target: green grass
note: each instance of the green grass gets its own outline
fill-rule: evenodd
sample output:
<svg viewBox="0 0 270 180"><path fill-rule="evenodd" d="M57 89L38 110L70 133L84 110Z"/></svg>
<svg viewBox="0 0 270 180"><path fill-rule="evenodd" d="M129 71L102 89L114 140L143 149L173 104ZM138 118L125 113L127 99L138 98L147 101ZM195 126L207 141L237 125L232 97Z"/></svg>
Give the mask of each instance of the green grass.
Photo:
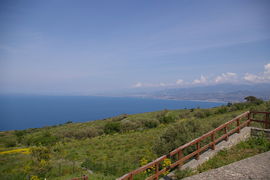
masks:
<svg viewBox="0 0 270 180"><path fill-rule="evenodd" d="M26 147L32 148L36 146L45 147L47 152L40 151L40 156L48 155L47 161L40 162L37 158L30 154L16 154L0 155L1 164L0 171L0 176L6 179L20 179L17 177L27 177L33 175L37 175L42 178L46 177L49 179L67 179L75 177L79 177L85 174L91 179L104 180L114 179L130 171L140 167L140 160L144 158L150 161L185 143L190 140L199 136L249 109L270 110L270 101L259 105L248 103L241 103L230 106L225 106L208 109L167 110L145 113L130 115L122 115L102 120L82 123L70 123L49 127L30 129L19 131L12 131L0 132L0 151ZM95 172L91 175L87 169ZM183 127L187 127L184 133L182 131ZM164 144L163 139L169 137ZM174 131L177 134L169 134ZM161 152L156 152L158 148ZM170 149L163 148L168 146Z"/></svg>

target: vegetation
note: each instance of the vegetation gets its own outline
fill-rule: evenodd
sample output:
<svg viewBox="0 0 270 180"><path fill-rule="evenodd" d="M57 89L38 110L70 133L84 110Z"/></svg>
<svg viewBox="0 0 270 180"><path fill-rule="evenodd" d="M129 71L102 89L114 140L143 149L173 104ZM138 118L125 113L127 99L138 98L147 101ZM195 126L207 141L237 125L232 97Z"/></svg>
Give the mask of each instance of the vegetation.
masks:
<svg viewBox="0 0 270 180"><path fill-rule="evenodd" d="M270 102L246 101L248 102L230 104L219 107L208 109L194 109L168 110L130 115L125 114L107 119L82 123L74 123L70 122L55 126L22 130L18 131L10 131L0 132L0 174L3 179L27 179L31 178L70 179L74 177L79 177L85 174L91 179L114 179L134 169L138 168L143 160L148 162L193 139L229 120L243 112L249 110L261 110L270 111ZM140 180L144 175L135 177ZM26 148L28 151L19 151Z"/></svg>

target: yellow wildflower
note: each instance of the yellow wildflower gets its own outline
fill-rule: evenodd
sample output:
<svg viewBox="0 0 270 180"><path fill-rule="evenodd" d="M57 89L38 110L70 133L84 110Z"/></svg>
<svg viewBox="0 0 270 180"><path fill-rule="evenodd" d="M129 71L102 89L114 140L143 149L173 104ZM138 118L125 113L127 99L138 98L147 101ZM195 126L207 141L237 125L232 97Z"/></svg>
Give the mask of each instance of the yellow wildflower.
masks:
<svg viewBox="0 0 270 180"><path fill-rule="evenodd" d="M16 149L5 151L0 152L0 154L9 154L16 153L29 154L30 153L30 149L28 148L19 148L21 149Z"/></svg>

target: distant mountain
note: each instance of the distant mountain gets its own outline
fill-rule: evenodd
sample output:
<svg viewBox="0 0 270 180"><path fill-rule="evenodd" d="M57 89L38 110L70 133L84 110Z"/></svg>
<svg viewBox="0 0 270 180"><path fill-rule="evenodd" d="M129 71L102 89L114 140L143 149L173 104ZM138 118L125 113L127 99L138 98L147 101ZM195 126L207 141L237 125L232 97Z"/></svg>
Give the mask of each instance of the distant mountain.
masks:
<svg viewBox="0 0 270 180"><path fill-rule="evenodd" d="M246 96L255 96L262 99L266 100L270 99L270 84L255 84L251 85L245 84L219 84L221 85L203 86L199 87L179 88L175 88L157 91L155 92L150 92L140 95L144 96L156 98L172 99L187 100L196 100L211 101L215 101L236 102L243 101Z"/></svg>

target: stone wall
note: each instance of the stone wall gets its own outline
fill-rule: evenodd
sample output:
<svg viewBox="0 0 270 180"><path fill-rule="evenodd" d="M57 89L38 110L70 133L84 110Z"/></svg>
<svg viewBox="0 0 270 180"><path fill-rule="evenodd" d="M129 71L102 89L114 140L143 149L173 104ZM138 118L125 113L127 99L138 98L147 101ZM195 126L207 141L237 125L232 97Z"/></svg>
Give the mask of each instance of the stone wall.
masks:
<svg viewBox="0 0 270 180"><path fill-rule="evenodd" d="M270 129L265 129L252 127L251 130L251 136L261 136L262 135L269 139L270 139Z"/></svg>

